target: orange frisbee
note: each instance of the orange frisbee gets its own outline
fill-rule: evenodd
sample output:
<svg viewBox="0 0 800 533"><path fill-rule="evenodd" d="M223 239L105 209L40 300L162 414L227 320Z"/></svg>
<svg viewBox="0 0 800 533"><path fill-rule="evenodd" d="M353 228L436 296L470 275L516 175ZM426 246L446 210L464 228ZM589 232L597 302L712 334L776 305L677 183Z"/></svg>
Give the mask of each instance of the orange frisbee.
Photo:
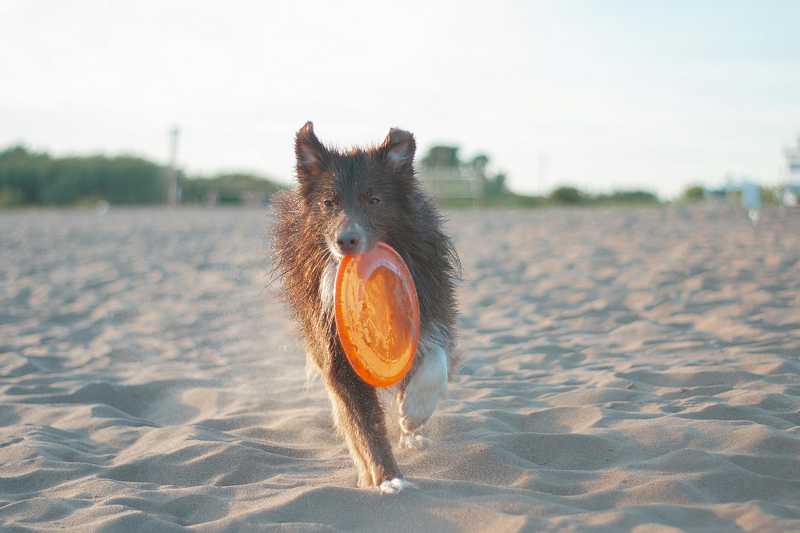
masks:
<svg viewBox="0 0 800 533"><path fill-rule="evenodd" d="M335 289L335 319L340 342L350 364L360 378L368 384L378 387L387 387L401 380L411 368L416 354L420 328L418 296L412 276L401 256L390 245L379 241L370 251L360 255L343 257L338 267Z"/></svg>

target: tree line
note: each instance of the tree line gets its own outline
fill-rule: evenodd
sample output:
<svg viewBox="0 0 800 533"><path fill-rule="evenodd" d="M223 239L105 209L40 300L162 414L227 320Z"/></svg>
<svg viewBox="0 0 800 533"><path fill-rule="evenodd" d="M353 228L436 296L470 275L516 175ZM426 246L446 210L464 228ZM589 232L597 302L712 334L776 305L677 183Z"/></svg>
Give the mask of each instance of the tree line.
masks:
<svg viewBox="0 0 800 533"><path fill-rule="evenodd" d="M124 155L118 156L93 155L87 156L51 157L48 153L32 151L23 146L14 146L0 151L0 207L41 205L49 206L89 205L104 201L114 205L149 205L166 203L167 198L166 181L167 167L140 157ZM181 192L181 201L185 203L207 203L211 197L217 203L242 203L255 195L257 200L264 201L282 186L256 175L241 173L216 175L211 177L189 176L179 172L178 178Z"/></svg>
<svg viewBox="0 0 800 533"><path fill-rule="evenodd" d="M140 157L127 155L113 156L100 155L55 157L19 145L0 151L0 207L27 206L59 206L92 205L102 202L118 205L150 205L167 203L166 180L168 169L164 166ZM478 181L481 189L477 205L506 207L533 207L551 205L651 205L660 203L658 197L651 192L637 190L619 191L608 194L592 194L570 186L558 187L546 195L536 196L518 194L508 189L504 172L489 172L489 157L481 153L465 162L460 159L457 146L432 146L419 162L423 174L455 170ZM208 177L186 175L179 171L178 176L181 202L189 204L221 204L266 203L269 197L284 186L255 174L241 173L220 174ZM476 206L475 200L442 198L441 203L447 207Z"/></svg>
<svg viewBox="0 0 800 533"><path fill-rule="evenodd" d="M462 159L458 146L446 145L437 145L430 148L420 161L419 170L424 179L430 179L435 183L437 179L457 177L478 182L477 193L473 198L456 195L448 197L446 191L439 199L442 204L448 207L535 207L553 205L578 206L601 205L656 205L661 202L655 193L642 190L626 190L603 194L593 194L571 186L559 186L546 195L527 195L515 193L508 188L506 174L502 172L490 171L490 157L482 152L468 159Z"/></svg>

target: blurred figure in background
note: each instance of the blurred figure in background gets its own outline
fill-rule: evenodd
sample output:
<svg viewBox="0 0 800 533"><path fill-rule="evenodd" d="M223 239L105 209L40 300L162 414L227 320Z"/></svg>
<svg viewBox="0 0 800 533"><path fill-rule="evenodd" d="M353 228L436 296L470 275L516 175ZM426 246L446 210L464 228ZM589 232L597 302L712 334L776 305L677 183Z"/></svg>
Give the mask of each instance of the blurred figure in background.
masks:
<svg viewBox="0 0 800 533"><path fill-rule="evenodd" d="M760 187L755 183L747 181L742 184L741 195L742 206L747 210L748 216L753 224L754 225L758 223L761 205L761 194Z"/></svg>

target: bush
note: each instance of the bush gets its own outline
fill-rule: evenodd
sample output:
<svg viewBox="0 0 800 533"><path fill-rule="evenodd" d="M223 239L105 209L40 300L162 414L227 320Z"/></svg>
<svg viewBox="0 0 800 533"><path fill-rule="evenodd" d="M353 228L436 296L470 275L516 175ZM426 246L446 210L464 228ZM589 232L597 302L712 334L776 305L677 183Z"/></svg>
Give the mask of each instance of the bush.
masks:
<svg viewBox="0 0 800 533"><path fill-rule="evenodd" d="M608 195L599 195L593 198L592 201L600 204L621 205L644 205L659 204L659 199L655 194L648 191L635 190L629 191L616 191Z"/></svg>
<svg viewBox="0 0 800 533"><path fill-rule="evenodd" d="M564 205L577 205L582 203L586 200L586 195L574 187L568 186L561 186L552 191L549 197L552 202Z"/></svg>
<svg viewBox="0 0 800 533"><path fill-rule="evenodd" d="M701 186L697 185L692 185L687 187L681 195L681 200L688 202L696 202L701 201L705 199L705 188Z"/></svg>
<svg viewBox="0 0 800 533"><path fill-rule="evenodd" d="M211 195L216 195L217 203L224 204L240 204L245 203L245 199L248 194L256 194L264 198L268 198L283 187L271 181L255 175L238 173L239 174L223 174L208 178L180 179L182 194L182 202L187 203L206 203Z"/></svg>

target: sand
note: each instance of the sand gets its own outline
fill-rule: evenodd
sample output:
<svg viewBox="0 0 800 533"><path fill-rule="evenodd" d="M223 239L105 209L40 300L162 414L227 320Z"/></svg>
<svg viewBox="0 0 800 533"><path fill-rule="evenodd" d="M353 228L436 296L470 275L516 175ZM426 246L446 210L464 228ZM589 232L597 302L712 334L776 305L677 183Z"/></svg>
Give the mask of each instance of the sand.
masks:
<svg viewBox="0 0 800 533"><path fill-rule="evenodd" d="M85 531L375 531L669 531L800 531L800 212L767 211L755 230L741 211L723 206L626 210L463 211L449 213L449 226L464 262L464 281L459 289L462 367L427 431L435 442L429 451L396 453L405 473L419 488L388 497L356 488L348 454L333 429L327 400L318 382L306 391L302 347L284 308L267 285L268 210L113 210L101 217L90 211L29 211L0 213L0 530L9 531L71 529Z"/></svg>

